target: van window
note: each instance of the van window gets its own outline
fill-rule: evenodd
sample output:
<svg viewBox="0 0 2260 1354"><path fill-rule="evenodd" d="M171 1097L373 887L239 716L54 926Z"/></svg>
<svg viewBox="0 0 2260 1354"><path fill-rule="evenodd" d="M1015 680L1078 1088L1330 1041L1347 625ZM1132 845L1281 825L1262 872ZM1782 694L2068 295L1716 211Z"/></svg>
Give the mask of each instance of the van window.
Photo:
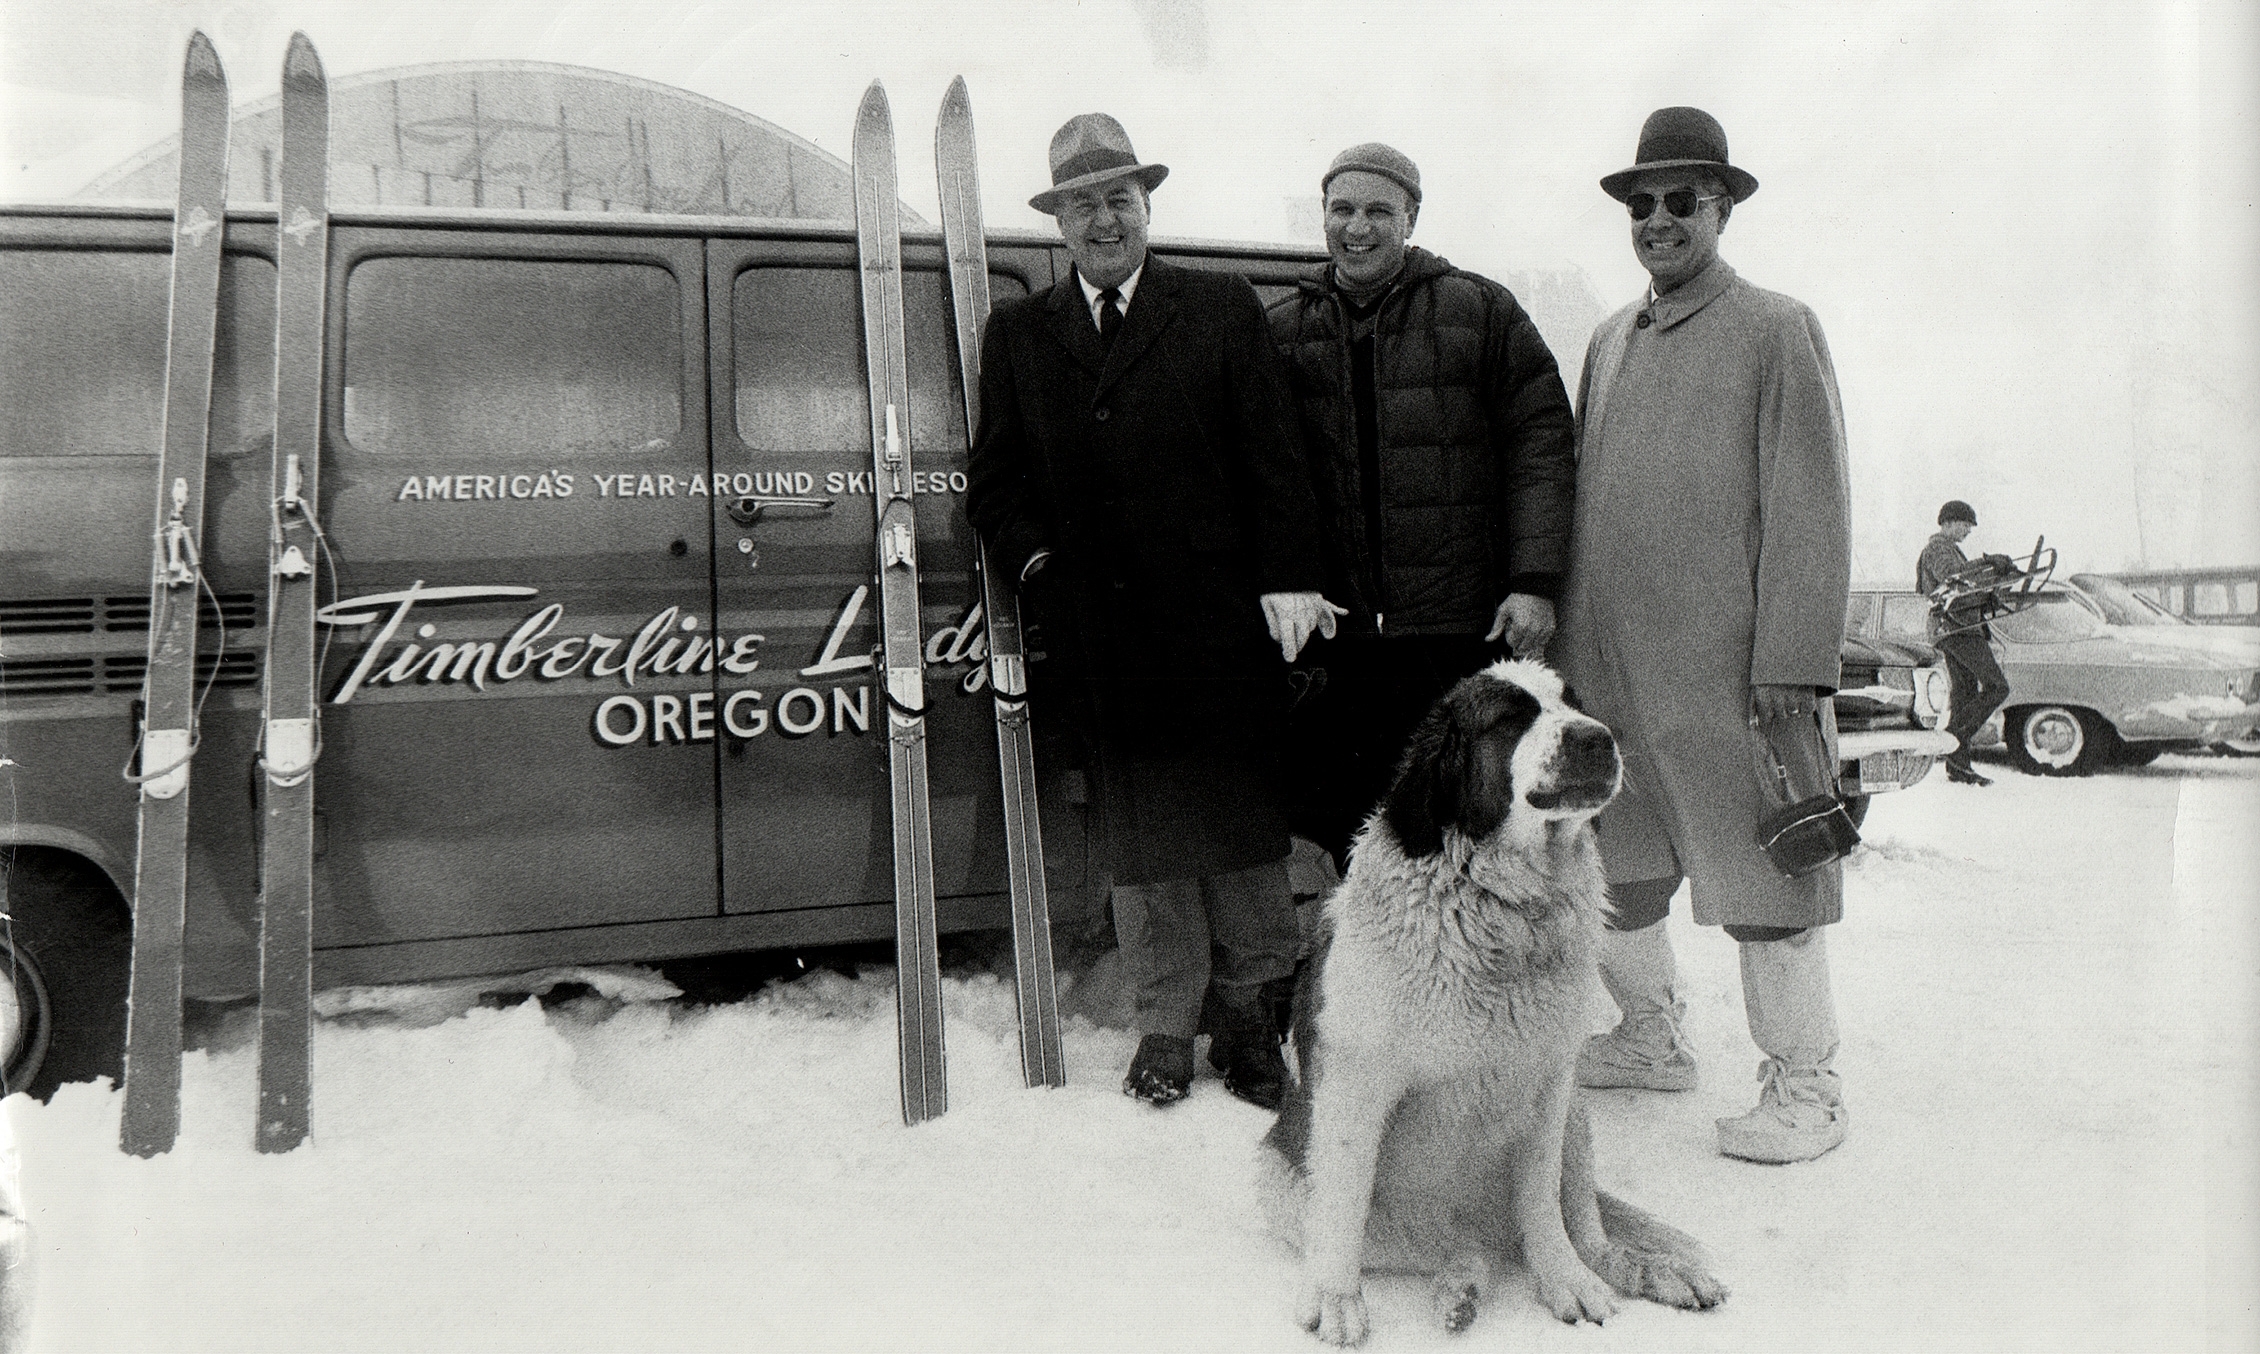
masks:
<svg viewBox="0 0 2260 1354"><path fill-rule="evenodd" d="M161 451L171 255L158 251L0 250L0 411L0 457L156 455ZM224 258L217 325L210 449L213 456L228 456L272 433L274 268L265 258L229 255Z"/></svg>
<svg viewBox="0 0 2260 1354"><path fill-rule="evenodd" d="M846 455L860 465L870 456L868 375L860 338L863 317L853 268L756 267L739 274L733 289L735 416L740 439L757 455ZM936 270L906 270L904 280L905 337L912 399L913 465L936 456L961 457L966 437L942 275ZM1017 277L991 272L991 299L999 301L1027 292Z"/></svg>
<svg viewBox="0 0 2260 1354"><path fill-rule="evenodd" d="M665 267L640 263L388 257L368 259L354 267L347 288L345 355L345 437L370 454L463 457L597 455L663 451L681 426L682 316L676 279Z"/></svg>

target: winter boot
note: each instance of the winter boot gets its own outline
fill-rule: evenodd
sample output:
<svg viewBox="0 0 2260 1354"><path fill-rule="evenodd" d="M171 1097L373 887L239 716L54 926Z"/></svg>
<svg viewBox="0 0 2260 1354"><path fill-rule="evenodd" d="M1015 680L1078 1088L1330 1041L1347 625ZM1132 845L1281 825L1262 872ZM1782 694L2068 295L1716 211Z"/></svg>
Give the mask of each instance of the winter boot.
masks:
<svg viewBox="0 0 2260 1354"><path fill-rule="evenodd" d="M1143 1037L1123 1084L1124 1093L1157 1106L1165 1106L1185 1098L1189 1093L1194 1073L1193 1042L1190 1038L1162 1033L1149 1033Z"/></svg>
<svg viewBox="0 0 2260 1354"><path fill-rule="evenodd" d="M1849 1124L1838 1075L1830 1066L1839 1044L1822 927L1809 929L1785 940L1741 943L1740 955L1746 1010L1753 1039L1768 1056L1759 1065L1760 1096L1757 1105L1745 1114L1717 1120L1720 1152L1731 1157L1774 1164L1811 1160L1841 1144Z"/></svg>
<svg viewBox="0 0 2260 1354"><path fill-rule="evenodd" d="M1243 1006L1218 1000L1214 1013L1221 1018L1212 1036L1208 1057L1232 1095L1273 1112L1282 1104L1289 1075L1281 1050L1282 1041L1271 993L1268 985Z"/></svg>
<svg viewBox="0 0 2260 1354"><path fill-rule="evenodd" d="M1630 931L1604 931L1600 951L1600 975L1621 1013L1620 1023L1610 1032L1590 1037L1578 1057L1577 1078L1580 1087L1685 1091L1698 1085L1698 1069L1680 1031L1686 1005L1675 994L1675 960L1663 922Z"/></svg>

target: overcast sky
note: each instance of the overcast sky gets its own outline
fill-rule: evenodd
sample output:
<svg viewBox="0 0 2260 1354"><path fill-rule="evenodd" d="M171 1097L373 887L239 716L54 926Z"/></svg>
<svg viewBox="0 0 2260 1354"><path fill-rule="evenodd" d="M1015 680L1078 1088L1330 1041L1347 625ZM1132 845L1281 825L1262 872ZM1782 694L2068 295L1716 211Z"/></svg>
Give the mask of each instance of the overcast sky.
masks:
<svg viewBox="0 0 2260 1354"><path fill-rule="evenodd" d="M1690 102L1717 114L1762 191L1733 215L1722 252L1748 279L1808 301L1828 330L1844 391L1854 456L1857 576L1901 585L1944 497L1974 501L1984 549L2022 549L2044 531L2070 567L2260 562L2260 8L2237 0L2143 3L1366 4L1103 0L1080 3L506 0L373 4L335 0L0 0L0 194L54 200L175 129L178 67L187 32L201 26L216 41L240 102L272 93L289 32L307 30L334 76L431 61L525 59L602 67L685 88L763 116L844 157L858 95L873 77L885 80L898 120L904 198L932 217L931 111L959 72L973 89L989 223L1046 226L1024 200L1045 184L1048 135L1071 113L1104 109L1124 121L1141 155L1174 169L1155 201L1157 232L1291 240L1326 161L1347 143L1385 139L1421 163L1427 199L1416 240L1479 272L1581 268L1611 308L1641 292L1623 213L1594 180L1630 162L1640 121L1655 106ZM1557 353L1573 389L1581 350Z"/></svg>

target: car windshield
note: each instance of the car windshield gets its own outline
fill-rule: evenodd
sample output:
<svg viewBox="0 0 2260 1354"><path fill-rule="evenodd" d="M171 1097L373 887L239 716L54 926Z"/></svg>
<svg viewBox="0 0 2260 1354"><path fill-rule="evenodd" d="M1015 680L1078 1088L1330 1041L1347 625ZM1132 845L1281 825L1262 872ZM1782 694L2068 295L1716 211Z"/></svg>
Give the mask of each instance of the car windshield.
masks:
<svg viewBox="0 0 2260 1354"><path fill-rule="evenodd" d="M2047 643L2091 638L2103 632L2101 619L2075 593L2052 591L2031 599L2015 599L2016 610L1993 621L1995 632L2012 641L2022 643Z"/></svg>
<svg viewBox="0 0 2260 1354"><path fill-rule="evenodd" d="M2117 580L2097 575L2081 574L2071 580L2094 601L2110 624L2134 626L2173 626L2191 624L2187 620L2173 615L2156 602Z"/></svg>

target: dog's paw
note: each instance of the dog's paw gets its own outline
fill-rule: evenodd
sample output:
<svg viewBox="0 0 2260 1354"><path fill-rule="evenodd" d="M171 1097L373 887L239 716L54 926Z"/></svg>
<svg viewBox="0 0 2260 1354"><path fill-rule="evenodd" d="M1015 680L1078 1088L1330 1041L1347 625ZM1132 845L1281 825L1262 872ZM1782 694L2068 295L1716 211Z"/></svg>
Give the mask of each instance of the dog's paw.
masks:
<svg viewBox="0 0 2260 1354"><path fill-rule="evenodd" d="M1572 1324L1587 1320L1600 1325L1617 1312L1617 1306L1610 1285L1582 1264L1577 1264L1560 1271L1535 1273L1539 1300L1561 1321Z"/></svg>
<svg viewBox="0 0 2260 1354"><path fill-rule="evenodd" d="M1369 1324L1361 1286L1354 1281L1345 1287L1321 1283L1306 1284L1298 1301L1298 1318L1303 1327L1327 1343L1339 1346L1360 1345L1369 1333Z"/></svg>
<svg viewBox="0 0 2260 1354"><path fill-rule="evenodd" d="M1730 1291L1697 1260L1691 1257L1670 1252L1637 1249L1613 1244L1595 1268L1622 1294L1685 1309L1706 1310L1724 1302Z"/></svg>
<svg viewBox="0 0 2260 1354"><path fill-rule="evenodd" d="M1448 1280L1439 1282L1434 1295L1435 1304L1443 1329L1450 1334L1462 1333L1472 1326L1478 1314L1479 1294L1477 1286L1471 1282L1455 1283Z"/></svg>

